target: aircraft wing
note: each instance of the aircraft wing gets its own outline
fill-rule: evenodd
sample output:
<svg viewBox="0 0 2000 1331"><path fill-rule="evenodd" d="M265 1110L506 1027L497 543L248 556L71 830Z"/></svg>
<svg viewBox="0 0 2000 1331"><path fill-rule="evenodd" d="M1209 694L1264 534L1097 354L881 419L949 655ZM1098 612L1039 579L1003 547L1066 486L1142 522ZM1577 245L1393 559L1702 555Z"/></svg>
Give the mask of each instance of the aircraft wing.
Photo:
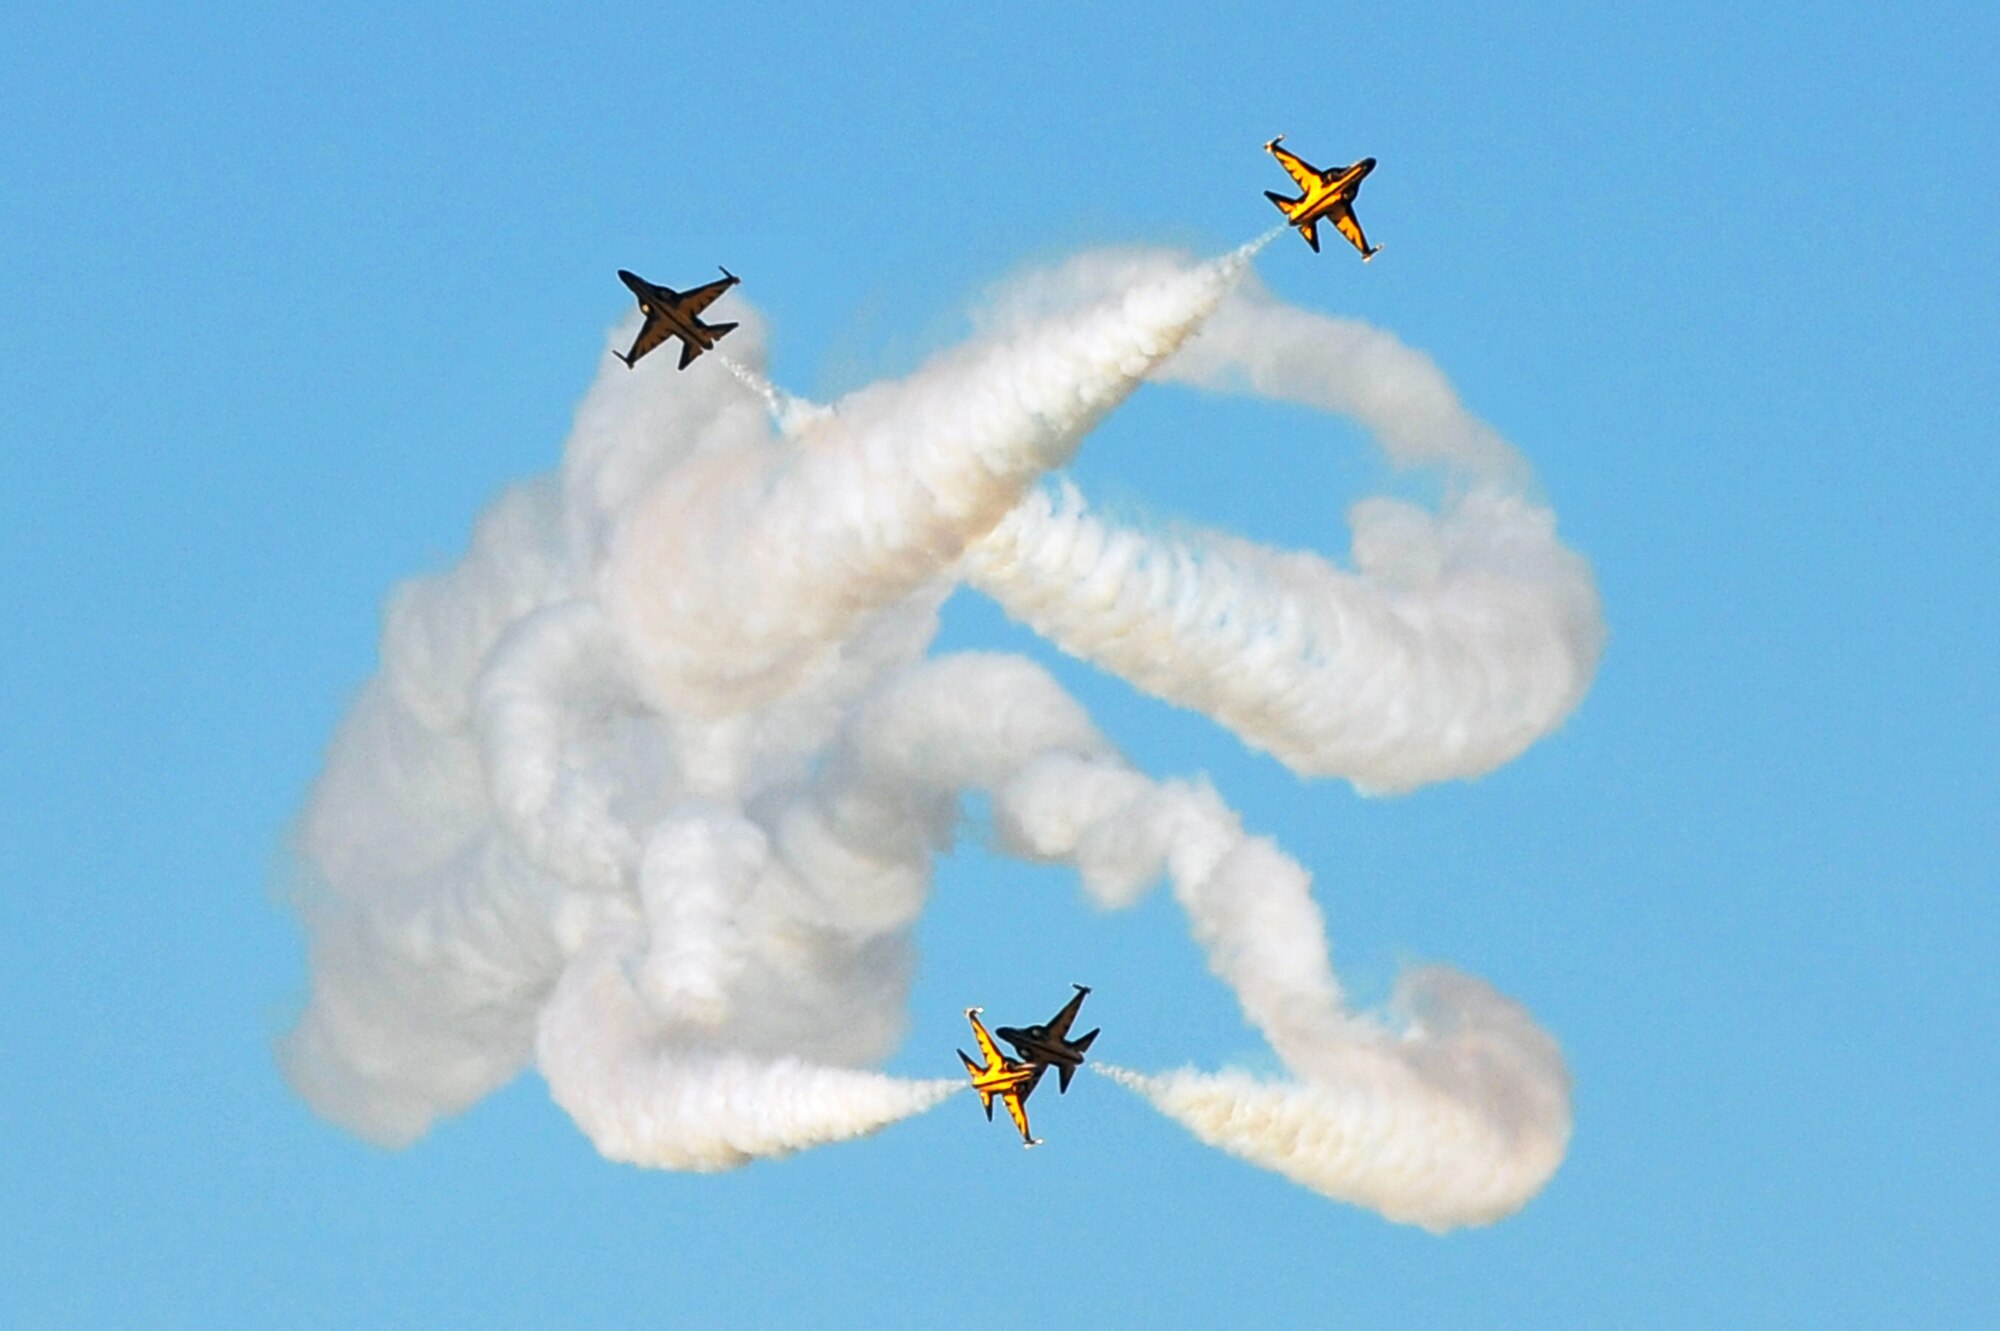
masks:
<svg viewBox="0 0 2000 1331"><path fill-rule="evenodd" d="M665 319L648 312L645 322L625 358L629 364L662 344L672 333Z"/></svg>
<svg viewBox="0 0 2000 1331"><path fill-rule="evenodd" d="M981 1054L985 1060L985 1071L996 1071L1004 1067L1006 1061L974 1011L968 1011L967 1015L975 1034Z"/></svg>
<svg viewBox="0 0 2000 1331"><path fill-rule="evenodd" d="M1036 1064L1032 1074L1026 1082L1019 1088L1017 1093L1020 1101L1024 1102L1028 1099L1039 1082L1043 1074L1050 1065L1046 1064Z"/></svg>
<svg viewBox="0 0 2000 1331"><path fill-rule="evenodd" d="M1331 215L1330 219L1337 230L1359 251L1366 257L1371 253L1367 241L1360 225L1351 209L1342 208Z"/></svg>
<svg viewBox="0 0 2000 1331"><path fill-rule="evenodd" d="M1079 1011L1081 1005L1090 990L1080 987L1076 994L1046 1026L1047 1037L1053 1041L1066 1040L1071 1026Z"/></svg>
<svg viewBox="0 0 2000 1331"><path fill-rule="evenodd" d="M697 316L734 284L736 279L727 277L690 290L682 295L678 308L683 315L691 318Z"/></svg>
<svg viewBox="0 0 2000 1331"><path fill-rule="evenodd" d="M1003 1097L1010 1116L1025 1142L1030 1145L1034 1143L1023 1104L1024 1095L1009 1090Z"/></svg>
<svg viewBox="0 0 2000 1331"><path fill-rule="evenodd" d="M1321 173L1296 155L1278 146L1275 140L1266 147L1302 190L1308 191L1321 182Z"/></svg>

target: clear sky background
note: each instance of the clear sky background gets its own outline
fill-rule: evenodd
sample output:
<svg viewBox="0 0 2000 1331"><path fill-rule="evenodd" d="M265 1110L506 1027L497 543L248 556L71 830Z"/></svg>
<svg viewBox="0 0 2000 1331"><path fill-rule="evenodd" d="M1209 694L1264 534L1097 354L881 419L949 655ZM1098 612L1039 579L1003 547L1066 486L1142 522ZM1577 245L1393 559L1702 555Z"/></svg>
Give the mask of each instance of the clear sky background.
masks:
<svg viewBox="0 0 2000 1331"><path fill-rule="evenodd" d="M377 18L326 7L37 5L0 20L0 701L0 1322L12 1327L934 1325L953 1319L1180 1326L1971 1325L2000 1305L2000 1014L1995 672L2000 390L2000 20L1992 6L1694 5L1643 16L1595 5L1326 7L1040 6L858 18L845 6L618 6L591 20L432 4ZM1265 230L1280 175L1258 146L1274 134L1321 163L1378 156L1359 208L1380 260L1279 240L1257 269L1288 300L1373 321L1434 356L1468 403L1523 449L1600 584L1611 636L1596 686L1564 730L1490 777L1384 800L1297 779L1216 727L1058 655L969 593L952 602L942 645L1015 647L1048 662L1146 771L1210 775L1228 800L1314 870L1343 977L1372 1000L1409 961L1448 960L1520 997L1563 1044L1576 1081L1576 1138L1548 1191L1509 1221L1440 1238L1334 1203L1210 1150L1100 1077L1035 1107L1046 1148L1027 1154L964 1097L876 1137L717 1177L646 1172L602 1162L532 1073L401 1154L365 1146L314 1118L281 1082L269 1050L303 992L302 937L273 894L286 834L336 720L374 665L381 598L396 579L454 560L481 505L508 481L550 467L628 297L614 269L690 284L727 262L772 321L774 377L819 396L913 367L996 279L1090 245L1162 242L1215 252ZM1267 1059L1163 894L1125 915L1094 915L1066 874L998 862L973 846L941 866L899 1073L949 1076L967 1002L1025 1021L1088 980L1102 1056L1140 1069ZM1344 506L1383 478L1350 429L1286 410L1150 388L1087 444L1075 468L1097 492L1268 540L1345 552Z"/></svg>

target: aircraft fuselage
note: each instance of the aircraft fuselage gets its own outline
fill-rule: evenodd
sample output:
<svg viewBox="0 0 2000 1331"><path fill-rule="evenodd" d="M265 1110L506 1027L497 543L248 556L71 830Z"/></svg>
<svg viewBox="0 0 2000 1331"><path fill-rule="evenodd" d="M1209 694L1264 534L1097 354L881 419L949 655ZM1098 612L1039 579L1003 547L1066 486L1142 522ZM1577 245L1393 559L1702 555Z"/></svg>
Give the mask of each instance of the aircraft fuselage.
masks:
<svg viewBox="0 0 2000 1331"><path fill-rule="evenodd" d="M1304 195L1286 210L1293 224L1326 216L1342 205L1351 205L1357 196L1362 182L1376 166L1376 158L1363 159L1345 168L1321 172L1319 184L1306 187Z"/></svg>
<svg viewBox="0 0 2000 1331"><path fill-rule="evenodd" d="M694 343L704 350L712 350L716 344L715 331L698 317L683 314L680 307L683 302L682 294L669 287L656 286L622 270L619 274L638 299L641 312L649 320L656 319L665 325L670 334Z"/></svg>
<svg viewBox="0 0 2000 1331"><path fill-rule="evenodd" d="M1024 1061L1074 1068L1083 1062L1083 1056L1066 1041L1049 1041L1044 1027L1035 1026L1024 1029L1001 1027L995 1029L994 1035L1014 1046L1017 1056Z"/></svg>
<svg viewBox="0 0 2000 1331"><path fill-rule="evenodd" d="M971 1085L984 1098L1018 1089L1033 1079L1033 1067L1010 1062L999 1070L988 1072L975 1070L971 1074Z"/></svg>

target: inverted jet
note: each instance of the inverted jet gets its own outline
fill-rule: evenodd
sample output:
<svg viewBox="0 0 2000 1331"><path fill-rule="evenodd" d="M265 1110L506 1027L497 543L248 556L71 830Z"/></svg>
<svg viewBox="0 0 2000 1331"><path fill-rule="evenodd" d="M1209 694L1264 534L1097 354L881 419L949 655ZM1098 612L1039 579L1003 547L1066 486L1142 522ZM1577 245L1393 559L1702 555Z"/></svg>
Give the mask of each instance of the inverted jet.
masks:
<svg viewBox="0 0 2000 1331"><path fill-rule="evenodd" d="M1058 1069L1060 1092L1066 1092L1075 1070L1084 1060L1084 1055L1099 1032L1096 1028L1075 1041L1068 1040L1068 1033L1090 988L1073 984L1076 994L1048 1023L1025 1028L999 1027L996 1032L999 1038L1011 1044L1019 1060L1034 1066L1037 1080L1042 1072L1052 1065ZM1034 1082L1030 1081L1028 1089L1032 1090Z"/></svg>
<svg viewBox="0 0 2000 1331"><path fill-rule="evenodd" d="M993 1102L996 1097L1002 1099L1027 1148L1042 1144L1030 1134L1024 1103L1041 1071L1034 1065L1004 1058L979 1019L980 1007L970 1007L965 1010L974 1032L984 1063L978 1064L962 1050L958 1052L989 1120L993 1118Z"/></svg>
<svg viewBox="0 0 2000 1331"><path fill-rule="evenodd" d="M1264 145L1304 193L1297 199L1289 199L1272 190L1265 192L1316 253L1320 248L1316 225L1323 219L1328 220L1368 261L1379 251L1379 247L1370 247L1351 207L1364 178L1376 167L1376 159L1369 157L1342 168L1321 171L1280 146L1282 134Z"/></svg>
<svg viewBox="0 0 2000 1331"><path fill-rule="evenodd" d="M618 276L634 293L645 320L628 353L612 353L632 368L635 362L670 337L677 337L684 343L678 368L685 369L698 355L713 348L718 340L739 325L735 323L705 324L698 316L716 299L740 280L724 267L722 279L683 293L669 287L654 285L628 271L619 270Z"/></svg>

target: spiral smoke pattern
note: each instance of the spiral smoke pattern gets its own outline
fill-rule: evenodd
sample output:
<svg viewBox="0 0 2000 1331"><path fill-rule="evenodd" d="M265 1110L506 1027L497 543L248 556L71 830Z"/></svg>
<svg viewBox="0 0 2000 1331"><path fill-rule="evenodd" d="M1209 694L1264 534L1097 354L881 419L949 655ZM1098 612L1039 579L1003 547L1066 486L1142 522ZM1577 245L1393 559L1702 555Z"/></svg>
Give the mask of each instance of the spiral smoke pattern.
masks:
<svg viewBox="0 0 2000 1331"><path fill-rule="evenodd" d="M1008 853L1073 866L1091 899L1115 909L1165 880L1210 959L1289 1072L1283 1081L1189 1071L1111 1074L1204 1140L1328 1194L1434 1229L1495 1219L1531 1198L1561 1161L1570 1126L1567 1074L1556 1046L1517 1005L1478 980L1436 967L1406 976L1386 1018L1345 1008L1307 873L1198 780L1154 780L1127 764L1048 673L1016 655L928 653L943 598L969 583L1067 650L1216 721L1300 770L1386 791L1490 770L1563 721L1590 683L1603 633L1588 566L1564 547L1511 447L1463 410L1435 366L1382 332L1283 306L1247 275L1258 243L1206 263L1154 252L1091 255L1014 285L972 342L823 409L785 396L759 374L763 329L752 312L730 346L683 374L607 372L584 399L559 472L517 485L492 503L458 566L398 588L386 611L381 666L341 725L298 825L298 906L310 941L310 994L280 1053L291 1081L322 1114L375 1141L403 1144L536 1063L558 1101L607 1157L656 1167L715 1170L868 1133L940 1103L959 1082L898 1079L873 1070L902 1038L915 926L967 792L986 795ZM1356 506L1348 566L1215 533L1160 538L1110 524L1050 474L1148 377L1274 397L1358 418L1396 461L1446 466L1455 478L1439 512L1378 498Z"/></svg>

